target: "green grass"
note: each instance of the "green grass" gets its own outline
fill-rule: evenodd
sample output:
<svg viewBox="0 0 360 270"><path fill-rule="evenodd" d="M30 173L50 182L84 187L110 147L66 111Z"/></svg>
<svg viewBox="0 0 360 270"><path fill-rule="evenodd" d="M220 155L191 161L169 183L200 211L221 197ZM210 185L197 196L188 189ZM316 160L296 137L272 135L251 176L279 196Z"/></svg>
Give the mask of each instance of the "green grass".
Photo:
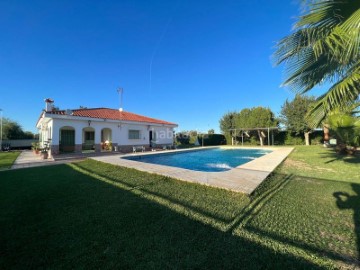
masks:
<svg viewBox="0 0 360 270"><path fill-rule="evenodd" d="M14 152L0 152L0 170L8 169L11 168L12 165L18 156L19 156L20 152L16 151Z"/></svg>
<svg viewBox="0 0 360 270"><path fill-rule="evenodd" d="M281 166L249 197L242 194L184 182L89 160L73 164L0 172L0 269L76 268L89 269L107 268L136 269L230 269L235 268L258 269L324 269L355 266L358 262L360 209L360 179L357 173L359 164L353 160L349 162L336 156L328 149L317 147L297 147L285 163ZM303 166L316 166L314 171L298 168L300 160ZM342 165L346 166L347 173L342 172ZM335 170L330 175L325 169Z"/></svg>
<svg viewBox="0 0 360 270"><path fill-rule="evenodd" d="M360 183L360 174L358 169L360 162L360 155L350 156L338 155L333 149L320 146L297 146L291 156L291 158L286 161L281 168L280 172L288 174L294 174L299 176L314 177L331 180Z"/></svg>

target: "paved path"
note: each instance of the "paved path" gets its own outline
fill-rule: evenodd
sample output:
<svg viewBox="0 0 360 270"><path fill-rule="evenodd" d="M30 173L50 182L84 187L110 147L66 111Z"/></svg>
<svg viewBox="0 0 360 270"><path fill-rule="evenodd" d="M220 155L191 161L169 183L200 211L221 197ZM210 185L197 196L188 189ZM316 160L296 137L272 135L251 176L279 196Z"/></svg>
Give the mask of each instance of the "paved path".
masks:
<svg viewBox="0 0 360 270"><path fill-rule="evenodd" d="M37 155L32 152L34 151L29 150L25 150L20 153L20 154L12 166L11 169L17 169L33 167L44 166L62 164L72 162L77 160L75 159L65 159L57 161L51 158L47 159L41 159L40 155Z"/></svg>
<svg viewBox="0 0 360 270"><path fill-rule="evenodd" d="M57 155L55 158L41 159L40 155L36 155L30 150L23 150L10 169L19 169L24 168L44 166L62 164L74 162L83 160L90 157L97 156L105 156L118 155L120 154L115 152L87 153L74 153Z"/></svg>

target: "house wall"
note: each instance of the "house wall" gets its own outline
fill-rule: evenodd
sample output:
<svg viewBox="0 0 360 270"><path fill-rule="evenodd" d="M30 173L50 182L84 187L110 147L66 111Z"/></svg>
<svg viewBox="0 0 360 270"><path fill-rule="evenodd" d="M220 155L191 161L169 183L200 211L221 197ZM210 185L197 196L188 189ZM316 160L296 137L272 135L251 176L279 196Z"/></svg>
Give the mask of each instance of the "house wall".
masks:
<svg viewBox="0 0 360 270"><path fill-rule="evenodd" d="M111 141L113 146L130 146L128 147L137 146L150 146L149 135L150 130L156 133L156 145L173 145L173 127L160 126L141 123L138 124L113 122L101 119L97 120L92 119L90 120L75 120L71 119L65 118L54 118L49 121L47 125L47 129L43 135L43 138L51 138L51 151L54 155L59 153L60 132L61 128L71 128L75 130L75 152L81 152L83 143L85 142L84 135L84 130L93 130L95 133L95 151L101 151L101 142L107 140ZM140 130L140 139L129 139L129 130ZM102 136L102 130L103 132L103 139Z"/></svg>

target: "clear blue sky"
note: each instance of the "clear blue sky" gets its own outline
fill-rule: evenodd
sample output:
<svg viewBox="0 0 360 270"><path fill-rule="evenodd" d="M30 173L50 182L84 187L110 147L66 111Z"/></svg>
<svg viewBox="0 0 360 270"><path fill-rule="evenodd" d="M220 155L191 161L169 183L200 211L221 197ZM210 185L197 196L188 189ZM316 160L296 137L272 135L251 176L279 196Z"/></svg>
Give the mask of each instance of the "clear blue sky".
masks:
<svg viewBox="0 0 360 270"><path fill-rule="evenodd" d="M270 107L275 113L279 112L286 98L292 98L293 94L280 86L283 78L283 67L273 67L271 57L276 41L289 34L299 10L298 1L240 0L235 1L171 0L72 1L1 0L0 5L0 106L3 110L3 115L19 122L25 130L36 131L35 124L43 108L45 98L53 98L60 109L74 109L80 106L119 108L119 99L116 91L119 86L124 88L123 108L127 111L178 123L178 130L196 129L204 132L211 128L219 132L219 120L226 112L256 106Z"/></svg>

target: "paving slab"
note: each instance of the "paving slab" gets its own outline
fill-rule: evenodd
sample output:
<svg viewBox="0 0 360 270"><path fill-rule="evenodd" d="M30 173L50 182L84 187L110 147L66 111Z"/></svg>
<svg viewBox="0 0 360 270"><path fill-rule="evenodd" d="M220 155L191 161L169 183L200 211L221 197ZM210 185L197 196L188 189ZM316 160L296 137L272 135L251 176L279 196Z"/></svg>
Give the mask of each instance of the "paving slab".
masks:
<svg viewBox="0 0 360 270"><path fill-rule="evenodd" d="M11 168L12 169L18 169L34 167L47 166L61 164L77 161L77 159L65 159L57 161L52 158L44 159L41 158L40 155L37 155L30 150L23 150L15 161Z"/></svg>

